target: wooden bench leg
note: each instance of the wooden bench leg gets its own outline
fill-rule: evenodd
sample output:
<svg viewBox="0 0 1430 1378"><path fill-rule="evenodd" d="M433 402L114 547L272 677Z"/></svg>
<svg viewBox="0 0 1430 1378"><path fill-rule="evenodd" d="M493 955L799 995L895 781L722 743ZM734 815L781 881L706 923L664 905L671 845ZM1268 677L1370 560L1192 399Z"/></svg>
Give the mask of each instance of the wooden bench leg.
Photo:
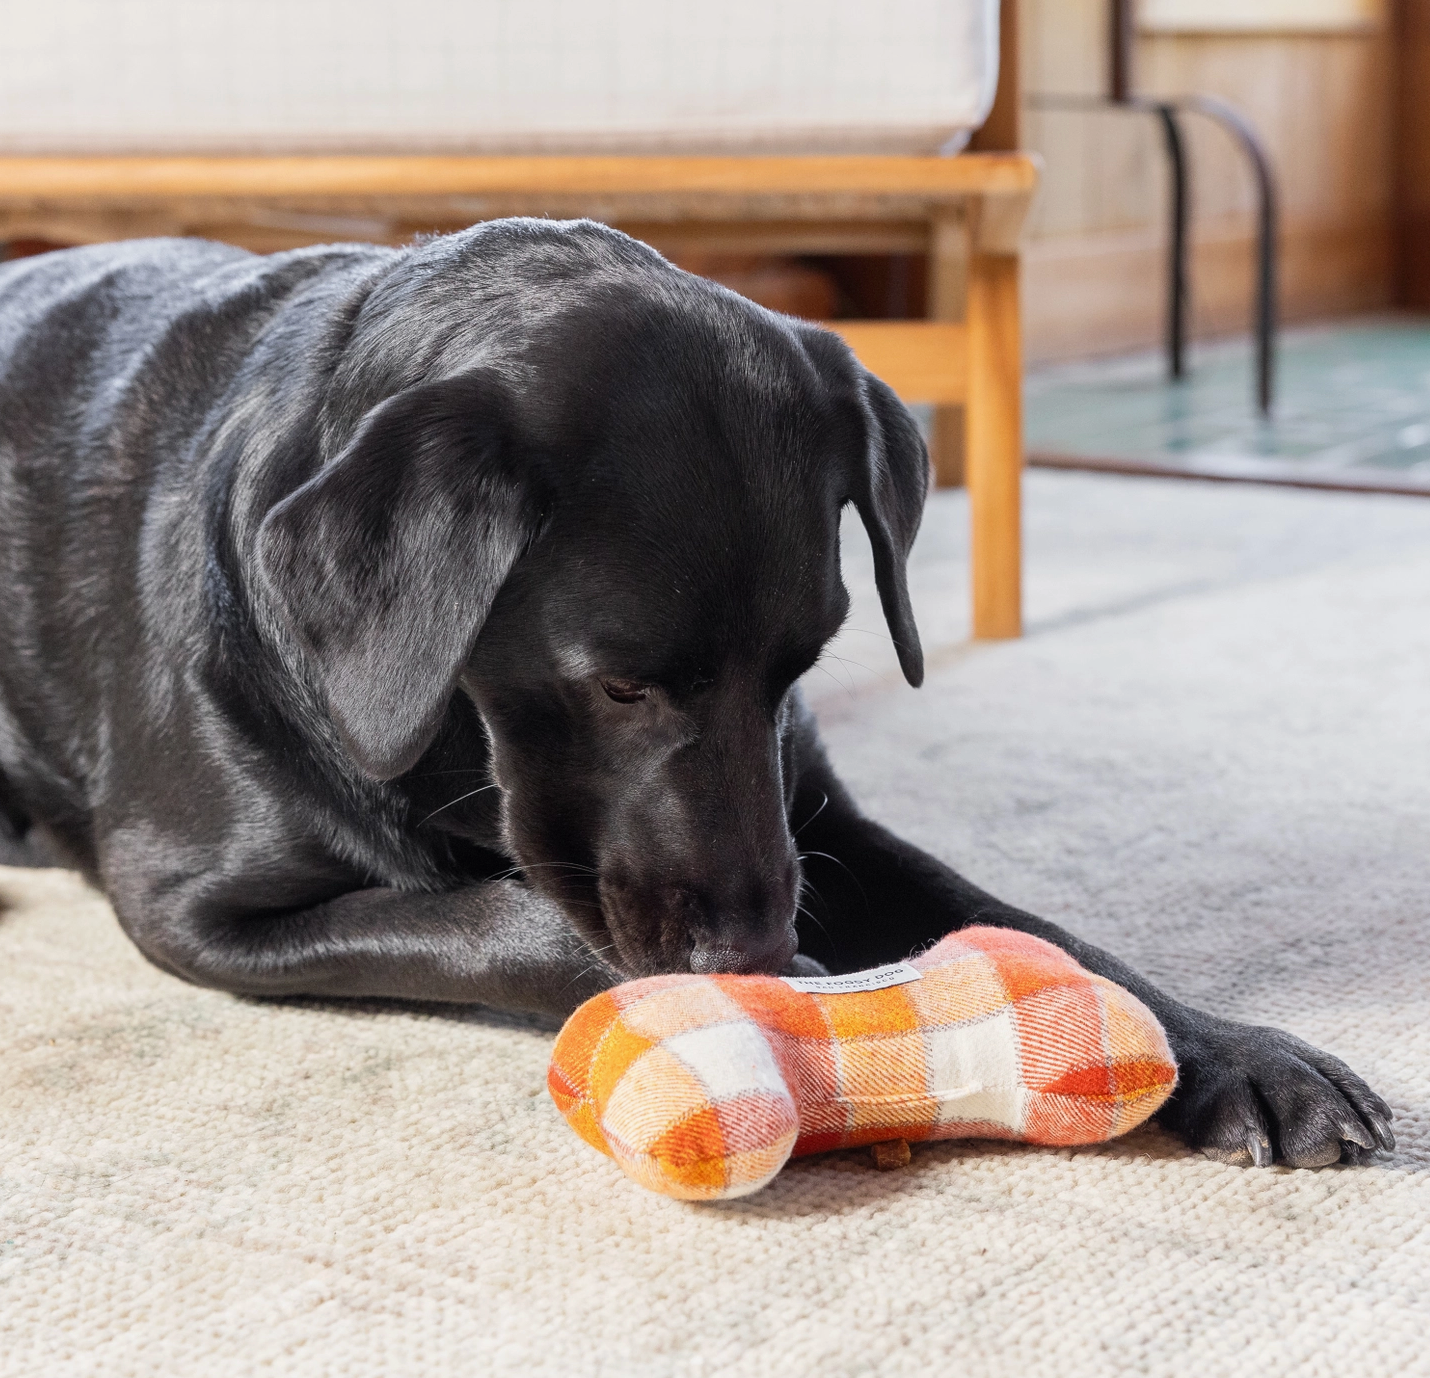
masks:
<svg viewBox="0 0 1430 1378"><path fill-rule="evenodd" d="M973 636L980 639L1014 638L1022 632L1021 472L1022 464L1021 330L1019 304L1019 263L1017 255L974 253L969 264L967 315L968 337L968 387L965 471L970 503L973 618Z"/></svg>

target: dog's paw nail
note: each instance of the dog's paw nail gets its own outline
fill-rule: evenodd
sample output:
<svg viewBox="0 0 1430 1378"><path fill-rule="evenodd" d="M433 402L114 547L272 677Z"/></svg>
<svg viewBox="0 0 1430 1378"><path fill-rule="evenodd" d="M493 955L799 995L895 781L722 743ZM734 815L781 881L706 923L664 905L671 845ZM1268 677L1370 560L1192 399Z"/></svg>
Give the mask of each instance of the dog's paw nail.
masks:
<svg viewBox="0 0 1430 1378"><path fill-rule="evenodd" d="M1274 1156L1268 1139L1249 1130L1243 1146L1236 1147L1204 1146L1201 1150L1204 1156L1225 1164L1242 1167L1254 1166L1261 1167L1271 1166Z"/></svg>
<svg viewBox="0 0 1430 1378"><path fill-rule="evenodd" d="M1372 1111L1367 1117L1374 1133L1379 1148L1384 1151L1389 1152L1394 1150L1396 1143L1395 1137L1390 1125L1389 1117Z"/></svg>
<svg viewBox="0 0 1430 1378"><path fill-rule="evenodd" d="M1376 1139L1365 1126L1352 1119L1346 1119L1339 1124L1338 1131L1341 1139L1356 1145L1365 1150L1373 1150L1376 1146Z"/></svg>
<svg viewBox="0 0 1430 1378"><path fill-rule="evenodd" d="M1287 1150L1282 1154L1286 1165L1299 1169L1317 1169L1332 1165L1341 1160L1342 1148L1339 1141L1329 1141L1303 1149Z"/></svg>
<svg viewBox="0 0 1430 1378"><path fill-rule="evenodd" d="M871 1157L875 1167L882 1172L906 1167L911 1162L911 1150L908 1141L903 1138L871 1145Z"/></svg>

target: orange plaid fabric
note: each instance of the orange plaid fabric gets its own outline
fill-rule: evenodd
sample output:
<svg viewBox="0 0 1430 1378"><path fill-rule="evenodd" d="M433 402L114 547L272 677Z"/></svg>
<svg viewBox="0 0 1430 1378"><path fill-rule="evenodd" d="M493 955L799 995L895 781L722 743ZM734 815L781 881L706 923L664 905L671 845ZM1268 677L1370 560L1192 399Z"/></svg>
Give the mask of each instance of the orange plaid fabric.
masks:
<svg viewBox="0 0 1430 1378"><path fill-rule="evenodd" d="M1176 1081L1176 1068L1164 1032L1151 1012L1123 988L1085 971L1066 954L1040 939L1001 928L970 928L947 937L901 972L903 983L844 993L816 993L775 977L670 975L630 982L591 999L573 1014L556 1041L548 1076L549 1093L574 1130L644 1186L674 1197L709 1200L743 1196L766 1184L790 1156L896 1139L1003 1138L1057 1146L1096 1142L1120 1135L1146 1119L1166 1100Z"/></svg>

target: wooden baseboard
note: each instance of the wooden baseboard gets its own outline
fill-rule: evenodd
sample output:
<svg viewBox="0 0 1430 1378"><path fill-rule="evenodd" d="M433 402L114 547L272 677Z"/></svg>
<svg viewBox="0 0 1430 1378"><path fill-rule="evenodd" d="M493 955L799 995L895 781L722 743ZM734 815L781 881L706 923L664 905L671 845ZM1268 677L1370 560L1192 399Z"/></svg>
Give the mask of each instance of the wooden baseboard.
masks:
<svg viewBox="0 0 1430 1378"><path fill-rule="evenodd" d="M1032 239L1024 252L1025 351L1030 362L1048 362L1153 347L1163 340L1166 290L1166 248L1160 234L1141 231ZM1288 321L1377 309L1391 304L1395 289L1393 227L1385 220L1351 225L1287 224L1281 235L1281 318ZM1195 226L1190 268L1193 304L1193 335L1209 338L1248 330L1252 303L1253 239L1249 225L1239 222Z"/></svg>

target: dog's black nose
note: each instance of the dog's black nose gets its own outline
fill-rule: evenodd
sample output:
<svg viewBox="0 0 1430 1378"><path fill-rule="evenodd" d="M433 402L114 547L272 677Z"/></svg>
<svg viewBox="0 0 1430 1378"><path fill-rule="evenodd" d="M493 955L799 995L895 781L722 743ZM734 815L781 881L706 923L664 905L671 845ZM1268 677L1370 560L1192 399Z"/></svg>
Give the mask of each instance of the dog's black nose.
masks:
<svg viewBox="0 0 1430 1378"><path fill-rule="evenodd" d="M797 952L797 938L791 929L774 935L762 934L744 937L721 935L719 939L697 946L690 956L690 970L697 974L775 974L787 967Z"/></svg>

